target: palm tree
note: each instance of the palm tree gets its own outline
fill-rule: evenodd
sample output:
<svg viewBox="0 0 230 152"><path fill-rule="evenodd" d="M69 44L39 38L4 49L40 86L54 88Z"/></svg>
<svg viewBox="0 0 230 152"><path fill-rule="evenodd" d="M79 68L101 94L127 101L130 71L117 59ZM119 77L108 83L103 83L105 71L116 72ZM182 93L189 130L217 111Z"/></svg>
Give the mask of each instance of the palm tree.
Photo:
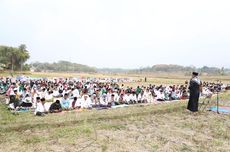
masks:
<svg viewBox="0 0 230 152"><path fill-rule="evenodd" d="M29 53L26 49L26 45L25 44L21 44L18 48L17 52L18 54L17 59L18 67L19 65L22 72L22 70L23 64L28 60L30 56Z"/></svg>

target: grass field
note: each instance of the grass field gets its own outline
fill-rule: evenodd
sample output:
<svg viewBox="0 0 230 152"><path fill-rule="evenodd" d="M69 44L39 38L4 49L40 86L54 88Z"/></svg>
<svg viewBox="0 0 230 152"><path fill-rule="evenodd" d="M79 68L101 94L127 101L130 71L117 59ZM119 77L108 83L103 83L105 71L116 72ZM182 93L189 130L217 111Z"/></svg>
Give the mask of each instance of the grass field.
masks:
<svg viewBox="0 0 230 152"><path fill-rule="evenodd" d="M180 151L215 151L230 151L230 115L217 114L213 112L201 112L196 116L189 114L186 110L187 101L178 101L168 104L164 104L140 106L136 106L120 109L115 109L99 111L95 110L78 112L71 112L59 114L50 114L44 117L36 117L31 113L21 113L18 115L14 115L9 112L3 104L0 104L0 151L6 152L11 151L19 151L23 152L28 151L71 151L82 151L90 152L94 151L123 152ZM164 78L160 77L157 78L151 77L149 81L154 82L162 82L166 84L171 81L175 83L184 82L183 76L170 79L164 76ZM220 97L220 105L230 106L230 92L224 92ZM215 104L216 97L214 96L210 105ZM138 85L138 83L134 83L129 85ZM226 81L230 82L227 76ZM0 100L4 100L1 96ZM142 77L142 75L137 77Z"/></svg>
<svg viewBox="0 0 230 152"><path fill-rule="evenodd" d="M230 116L211 112L203 112L196 116L191 115L185 111L187 101L180 101L175 103L145 106L143 107L137 106L121 109L114 109L101 111L91 110L93 111L74 112L59 114L51 114L44 117L36 117L30 113L21 113L18 115L13 115L2 105L0 105L0 150L3 151L90 151L165 151L230 151ZM230 106L230 92L221 95L221 104ZM214 97L213 104L215 100Z"/></svg>
<svg viewBox="0 0 230 152"><path fill-rule="evenodd" d="M147 85L152 84L171 84L169 85L176 84L180 84L178 85L184 84L186 80L190 80L191 76L186 76L182 73L154 73L148 74L150 73L142 74L112 74L92 73L52 73L36 72L30 73L32 72L16 72L12 75L15 76L20 75L24 75L36 78L52 78L56 77L58 78L60 77L65 78L74 77L85 78L89 77L104 78L110 78L108 77L117 78L130 78L136 82L134 83L123 83L127 86ZM202 81L217 82L215 81L219 80L224 83L230 83L230 75L225 75L227 76L202 76L200 77ZM9 76L11 72L1 72L0 77L3 76ZM147 78L147 82L143 82L145 77ZM142 82L138 81L142 80Z"/></svg>

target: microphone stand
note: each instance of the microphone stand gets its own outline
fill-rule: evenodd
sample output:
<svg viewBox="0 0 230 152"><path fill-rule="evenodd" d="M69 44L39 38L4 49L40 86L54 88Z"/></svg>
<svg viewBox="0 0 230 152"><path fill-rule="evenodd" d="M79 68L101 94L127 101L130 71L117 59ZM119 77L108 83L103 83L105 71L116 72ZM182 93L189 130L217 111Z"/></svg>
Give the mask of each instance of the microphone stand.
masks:
<svg viewBox="0 0 230 152"><path fill-rule="evenodd" d="M216 89L217 93L217 114L221 114L219 112L219 88L220 90L219 85L219 80L217 80L217 91Z"/></svg>
<svg viewBox="0 0 230 152"><path fill-rule="evenodd" d="M219 91L217 91L217 114L221 114L219 112Z"/></svg>

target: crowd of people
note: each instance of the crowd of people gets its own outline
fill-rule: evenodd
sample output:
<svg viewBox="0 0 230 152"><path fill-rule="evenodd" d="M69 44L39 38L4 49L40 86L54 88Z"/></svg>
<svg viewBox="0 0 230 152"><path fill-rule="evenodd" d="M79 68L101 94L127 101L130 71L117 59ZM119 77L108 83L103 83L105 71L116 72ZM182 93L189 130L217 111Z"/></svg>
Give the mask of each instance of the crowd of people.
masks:
<svg viewBox="0 0 230 152"><path fill-rule="evenodd" d="M118 86L118 82L125 82L120 79L116 82L115 79L104 79L102 82L101 79L94 78L88 79L71 79L73 78L63 79L55 78L50 80L48 79L19 79L19 80L11 78L0 78L0 93L5 95L7 99L6 103L9 109L16 111L32 109L35 115L39 116L43 116L48 113L57 113L59 112L77 109L93 109L91 108L103 109L112 108L118 106L134 104L145 103L156 103L169 102L175 100L188 99L189 95L187 83L186 81L184 85L153 85L132 87L126 86L122 84ZM220 89L219 91L224 90L226 86L221 83L213 83L203 82L203 95L209 95ZM127 81L129 79L123 79Z"/></svg>

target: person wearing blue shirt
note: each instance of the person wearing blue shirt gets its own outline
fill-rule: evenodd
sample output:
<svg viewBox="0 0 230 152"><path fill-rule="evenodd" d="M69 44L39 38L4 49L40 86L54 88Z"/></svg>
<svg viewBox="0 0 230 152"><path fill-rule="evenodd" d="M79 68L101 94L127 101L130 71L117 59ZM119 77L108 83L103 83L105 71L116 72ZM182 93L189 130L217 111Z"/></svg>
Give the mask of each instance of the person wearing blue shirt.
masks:
<svg viewBox="0 0 230 152"><path fill-rule="evenodd" d="M61 101L61 105L63 110L69 110L70 108L70 101L67 93L66 93Z"/></svg>

